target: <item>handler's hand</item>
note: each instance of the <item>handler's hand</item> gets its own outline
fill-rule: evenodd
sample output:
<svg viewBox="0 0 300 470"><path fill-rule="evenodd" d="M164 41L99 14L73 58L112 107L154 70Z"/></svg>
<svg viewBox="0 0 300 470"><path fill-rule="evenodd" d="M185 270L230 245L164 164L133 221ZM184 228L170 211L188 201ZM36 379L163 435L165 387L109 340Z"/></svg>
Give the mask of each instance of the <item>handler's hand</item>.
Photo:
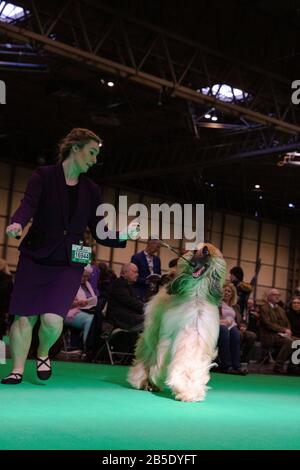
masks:
<svg viewBox="0 0 300 470"><path fill-rule="evenodd" d="M135 240L139 238L140 236L140 223L138 222L133 222L129 224L127 231L128 231L128 235L130 239Z"/></svg>
<svg viewBox="0 0 300 470"><path fill-rule="evenodd" d="M17 223L14 223L10 225L6 228L6 234L8 237L12 237L16 238L17 237L21 237L22 233L22 227L21 225Z"/></svg>
<svg viewBox="0 0 300 470"><path fill-rule="evenodd" d="M126 240L130 239L135 240L139 238L140 236L140 223L136 221L134 221L130 223L126 229L121 231L119 236L120 240Z"/></svg>

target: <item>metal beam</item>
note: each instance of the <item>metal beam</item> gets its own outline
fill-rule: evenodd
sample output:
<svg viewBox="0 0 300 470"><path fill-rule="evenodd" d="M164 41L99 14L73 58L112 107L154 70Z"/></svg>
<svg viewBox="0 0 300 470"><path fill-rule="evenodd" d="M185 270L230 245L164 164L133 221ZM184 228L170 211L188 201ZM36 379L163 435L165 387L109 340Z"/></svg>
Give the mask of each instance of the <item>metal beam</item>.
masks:
<svg viewBox="0 0 300 470"><path fill-rule="evenodd" d="M138 178L150 178L160 176L183 174L189 174L200 168L209 168L216 165L221 166L239 160L262 155L271 155L285 152L299 148L300 143L294 143L276 147L272 147L265 149L259 149L252 151L226 156L226 153L230 152L230 150L220 150L223 156L225 152L225 157L221 159L215 158L206 158L206 161L200 160L197 162L174 166L169 165L165 167L153 168L142 170L128 171L130 172L104 177L106 176L100 177L102 183L105 184L134 180Z"/></svg>
<svg viewBox="0 0 300 470"><path fill-rule="evenodd" d="M58 55L83 63L87 65L125 78L130 81L144 85L159 91L163 87L172 92L172 96L174 96L200 104L206 104L211 107L214 107L228 114L238 116L244 116L250 121L261 124L270 126L283 132L297 135L300 134L300 125L291 123L257 111L254 111L244 106L234 103L230 103L221 101L212 96L200 93L188 86L183 85L173 80L169 80L153 74L144 72L141 70L109 59L55 40L50 39L46 36L20 27L5 23L0 22L0 30L8 36L26 42L31 40L43 45L45 50Z"/></svg>

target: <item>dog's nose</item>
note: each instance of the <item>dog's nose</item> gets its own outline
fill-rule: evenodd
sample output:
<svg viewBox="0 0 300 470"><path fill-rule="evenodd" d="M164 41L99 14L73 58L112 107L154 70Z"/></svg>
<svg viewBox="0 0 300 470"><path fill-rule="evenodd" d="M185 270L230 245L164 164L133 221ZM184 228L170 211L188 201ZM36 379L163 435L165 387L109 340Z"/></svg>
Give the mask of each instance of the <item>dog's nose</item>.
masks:
<svg viewBox="0 0 300 470"><path fill-rule="evenodd" d="M202 254L203 256L207 256L210 255L210 254L209 250L207 246L204 246L202 250Z"/></svg>

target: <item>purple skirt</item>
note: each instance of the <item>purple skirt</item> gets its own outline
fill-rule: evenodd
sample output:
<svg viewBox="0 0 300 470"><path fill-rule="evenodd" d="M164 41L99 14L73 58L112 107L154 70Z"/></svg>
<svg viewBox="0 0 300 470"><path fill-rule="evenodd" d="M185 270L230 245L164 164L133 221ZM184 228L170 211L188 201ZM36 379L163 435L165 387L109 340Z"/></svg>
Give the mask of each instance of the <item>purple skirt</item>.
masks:
<svg viewBox="0 0 300 470"><path fill-rule="evenodd" d="M72 266L51 266L38 264L29 258L21 254L19 259L9 311L10 315L25 316L32 316L41 315L47 313L53 313L65 317L70 309L78 290L80 286L84 265Z"/></svg>

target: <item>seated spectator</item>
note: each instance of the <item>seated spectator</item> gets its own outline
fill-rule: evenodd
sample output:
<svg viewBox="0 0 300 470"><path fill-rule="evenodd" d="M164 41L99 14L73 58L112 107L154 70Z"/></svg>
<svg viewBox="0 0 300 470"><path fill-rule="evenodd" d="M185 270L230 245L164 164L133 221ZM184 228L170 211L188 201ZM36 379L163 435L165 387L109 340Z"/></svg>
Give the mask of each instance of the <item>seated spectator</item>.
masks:
<svg viewBox="0 0 300 470"><path fill-rule="evenodd" d="M300 286L297 286L294 291L294 296L296 297L300 297Z"/></svg>
<svg viewBox="0 0 300 470"><path fill-rule="evenodd" d="M239 306L237 304L237 296L235 286L231 283L226 283L223 288L223 298L220 310L220 330L218 344L218 353L220 364L220 371L227 373L245 375L248 371L241 368L240 348L241 342L241 335L238 327L237 316L240 316Z"/></svg>
<svg viewBox="0 0 300 470"><path fill-rule="evenodd" d="M294 296L290 302L290 306L287 312L287 316L289 320L291 327L292 336L298 339L300 339L300 297L298 296ZM299 375L300 373L300 365L298 364L294 364L290 363L288 367L288 372L294 374Z"/></svg>
<svg viewBox="0 0 300 470"><path fill-rule="evenodd" d="M108 296L111 286L112 282L117 278L116 274L108 267L106 263L102 262L101 261L98 265L99 271L100 271L98 283L99 297L99 303L103 306L106 302L108 300Z"/></svg>
<svg viewBox="0 0 300 470"><path fill-rule="evenodd" d="M9 270L6 260L0 258L0 339L2 339L5 334L8 327L8 312L10 300L11 292L12 292L13 284L12 276Z"/></svg>
<svg viewBox="0 0 300 470"><path fill-rule="evenodd" d="M300 297L296 296L294 296L291 301L289 309L287 313L287 316L290 323L292 336L295 337L300 338Z"/></svg>
<svg viewBox="0 0 300 470"><path fill-rule="evenodd" d="M89 282L92 287L94 292L97 297L99 297L98 283L99 281L99 269L97 265L96 259L97 253L97 245L95 241L92 236L91 231L87 228L84 233L84 245L90 247L92 251L91 254L91 266L92 270L89 277Z"/></svg>
<svg viewBox="0 0 300 470"><path fill-rule="evenodd" d="M73 303L70 309L64 322L65 325L72 327L76 329L83 330L83 342L84 348L89 331L93 320L93 315L88 311L97 306L97 298L88 280L91 272L91 266L86 266L83 273L80 286Z"/></svg>
<svg viewBox="0 0 300 470"><path fill-rule="evenodd" d="M253 352L254 352L255 342L257 340L257 336L255 332L249 330L248 325L244 322L242 321L237 323L240 331L241 337L241 363L244 364L244 369L246 369L248 365ZM236 318L241 318L239 313Z"/></svg>
<svg viewBox="0 0 300 470"><path fill-rule="evenodd" d="M98 290L99 281L100 271L97 265L96 258L96 254L95 250L92 251L91 266L91 270L92 270L89 277L89 282L92 287L94 292L98 299L99 295L99 288Z"/></svg>
<svg viewBox="0 0 300 470"><path fill-rule="evenodd" d="M259 315L260 317L259 311L259 307L256 307L253 299L248 299L247 304L246 316L247 330L253 332L257 335L258 335L259 327Z"/></svg>
<svg viewBox="0 0 300 470"><path fill-rule="evenodd" d="M237 302L240 308L240 312L243 319L245 319L247 302L248 299L256 282L256 275L254 275L249 284L244 281L244 273L242 268L238 266L234 266L230 271L230 280L236 288L237 292L237 298L238 296Z"/></svg>
<svg viewBox="0 0 300 470"><path fill-rule="evenodd" d="M132 256L131 261L133 263L138 267L138 271L139 275L137 280L133 287L136 295L138 297L144 302L148 300L147 284L146 279L149 276L155 274L161 275L161 262L159 257L154 254L158 251L160 246L160 242L155 239L149 239L146 246L146 249Z"/></svg>
<svg viewBox="0 0 300 470"><path fill-rule="evenodd" d="M128 330L138 331L142 330L144 317L143 318L144 308L144 304L135 295L132 288L138 277L138 269L136 265L132 263L128 263L123 265L121 270L120 277L113 281L108 297L108 303L106 315L106 319L113 324L113 326Z"/></svg>
<svg viewBox="0 0 300 470"><path fill-rule="evenodd" d="M278 290L273 288L269 292L267 296L267 301L262 305L260 313L260 339L261 343L264 348L275 348L278 352L273 372L281 374L285 373L284 364L290 357L292 352L292 342L295 338L292 337L291 327L287 316L283 308L279 306L280 294Z"/></svg>

